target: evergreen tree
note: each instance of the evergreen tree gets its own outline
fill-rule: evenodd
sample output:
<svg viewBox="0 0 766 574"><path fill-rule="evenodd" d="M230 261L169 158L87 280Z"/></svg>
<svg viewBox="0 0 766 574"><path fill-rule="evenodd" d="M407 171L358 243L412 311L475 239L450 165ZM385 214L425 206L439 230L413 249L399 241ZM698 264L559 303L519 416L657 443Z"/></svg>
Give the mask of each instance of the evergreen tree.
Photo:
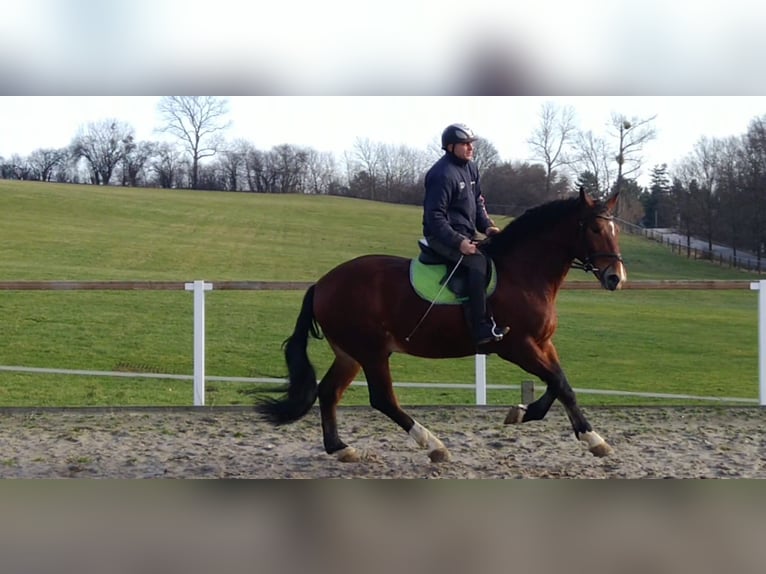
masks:
<svg viewBox="0 0 766 574"><path fill-rule="evenodd" d="M643 201L645 210L645 216L643 222L644 227L650 228L665 227L672 226L674 209L671 193L671 183L666 164L662 164L655 166L652 170L649 193L644 195Z"/></svg>
<svg viewBox="0 0 766 574"><path fill-rule="evenodd" d="M599 189L599 181L597 176L592 172L587 170L580 173L576 182L576 187L578 190L582 188L593 197L600 197L601 193Z"/></svg>

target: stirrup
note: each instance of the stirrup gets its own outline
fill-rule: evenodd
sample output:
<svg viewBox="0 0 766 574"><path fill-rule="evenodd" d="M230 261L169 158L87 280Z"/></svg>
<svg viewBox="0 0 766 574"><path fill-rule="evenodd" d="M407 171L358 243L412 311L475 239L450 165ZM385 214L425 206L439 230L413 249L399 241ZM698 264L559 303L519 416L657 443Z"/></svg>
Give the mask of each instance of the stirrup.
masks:
<svg viewBox="0 0 766 574"><path fill-rule="evenodd" d="M510 327L507 326L502 328L498 327L493 317L490 317L491 322L492 326L491 332L494 337L496 342L502 340L503 337L510 331Z"/></svg>
<svg viewBox="0 0 766 574"><path fill-rule="evenodd" d="M480 346L494 342L498 342L510 331L509 327L499 328L494 320L494 319L490 317L488 322L490 327L488 335L475 341L476 345Z"/></svg>

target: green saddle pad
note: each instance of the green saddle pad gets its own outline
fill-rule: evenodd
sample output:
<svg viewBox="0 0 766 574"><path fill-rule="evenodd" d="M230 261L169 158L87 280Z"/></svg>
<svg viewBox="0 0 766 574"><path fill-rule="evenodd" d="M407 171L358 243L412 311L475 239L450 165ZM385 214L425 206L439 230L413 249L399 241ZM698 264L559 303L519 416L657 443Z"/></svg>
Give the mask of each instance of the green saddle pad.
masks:
<svg viewBox="0 0 766 574"><path fill-rule="evenodd" d="M410 268L410 281L417 294L425 300L439 304L455 305L464 302L468 298L460 298L446 286L442 290L441 280L446 278L448 274L452 271L452 267L448 268L446 264L428 265L423 264L416 258L411 261ZM497 276L494 262L491 262L491 275L487 290L487 297L495 291L497 283Z"/></svg>

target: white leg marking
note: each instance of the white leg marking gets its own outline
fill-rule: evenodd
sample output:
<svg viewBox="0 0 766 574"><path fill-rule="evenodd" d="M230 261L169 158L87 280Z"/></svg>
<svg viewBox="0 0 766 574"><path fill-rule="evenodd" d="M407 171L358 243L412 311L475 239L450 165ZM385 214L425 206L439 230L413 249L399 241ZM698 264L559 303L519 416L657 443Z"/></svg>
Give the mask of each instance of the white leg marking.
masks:
<svg viewBox="0 0 766 574"><path fill-rule="evenodd" d="M437 438L428 430L415 420L413 427L409 432L410 437L420 446L428 450L428 455L432 462L437 463L448 462L451 458L449 452L441 441Z"/></svg>
<svg viewBox="0 0 766 574"><path fill-rule="evenodd" d="M423 448L427 449L429 453L438 449L445 449L444 444L427 429L415 420L414 425L410 431L409 434L417 444Z"/></svg>
<svg viewBox="0 0 766 574"><path fill-rule="evenodd" d="M610 455L613 451L610 445L601 437L597 433L590 431L583 434L580 439L588 445L589 450L594 456L603 457Z"/></svg>
<svg viewBox="0 0 766 574"><path fill-rule="evenodd" d="M590 451L596 448L605 443L604 439L597 434L595 431L590 431L585 433L581 436L581 440L587 444Z"/></svg>
<svg viewBox="0 0 766 574"><path fill-rule="evenodd" d="M351 462L360 462L361 458L358 452L352 447L347 447L335 453L335 455L338 461L346 463Z"/></svg>
<svg viewBox="0 0 766 574"><path fill-rule="evenodd" d="M517 424L521 424L527 409L526 405L520 404L518 405L509 407L509 410L504 421L504 425Z"/></svg>

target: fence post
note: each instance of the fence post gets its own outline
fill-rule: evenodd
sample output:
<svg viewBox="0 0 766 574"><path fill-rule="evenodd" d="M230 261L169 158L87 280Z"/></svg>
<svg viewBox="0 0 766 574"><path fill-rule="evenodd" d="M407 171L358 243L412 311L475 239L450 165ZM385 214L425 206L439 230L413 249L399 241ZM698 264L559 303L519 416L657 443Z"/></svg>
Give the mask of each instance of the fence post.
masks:
<svg viewBox="0 0 766 574"><path fill-rule="evenodd" d="M476 404L483 406L487 404L486 391L486 355L477 354L475 357L475 370Z"/></svg>
<svg viewBox="0 0 766 574"><path fill-rule="evenodd" d="M533 381L526 381L522 381L521 386L521 404L528 405L534 402L535 395L534 394L534 385Z"/></svg>
<svg viewBox="0 0 766 574"><path fill-rule="evenodd" d="M213 290L213 285L202 280L197 280L192 283L185 283L185 291L193 291L194 301L194 406L204 406L205 402L205 291Z"/></svg>
<svg viewBox="0 0 766 574"><path fill-rule="evenodd" d="M761 281L751 283L750 289L759 291L759 321L758 325L759 355L759 402L760 406L766 406L766 305L766 279Z"/></svg>

